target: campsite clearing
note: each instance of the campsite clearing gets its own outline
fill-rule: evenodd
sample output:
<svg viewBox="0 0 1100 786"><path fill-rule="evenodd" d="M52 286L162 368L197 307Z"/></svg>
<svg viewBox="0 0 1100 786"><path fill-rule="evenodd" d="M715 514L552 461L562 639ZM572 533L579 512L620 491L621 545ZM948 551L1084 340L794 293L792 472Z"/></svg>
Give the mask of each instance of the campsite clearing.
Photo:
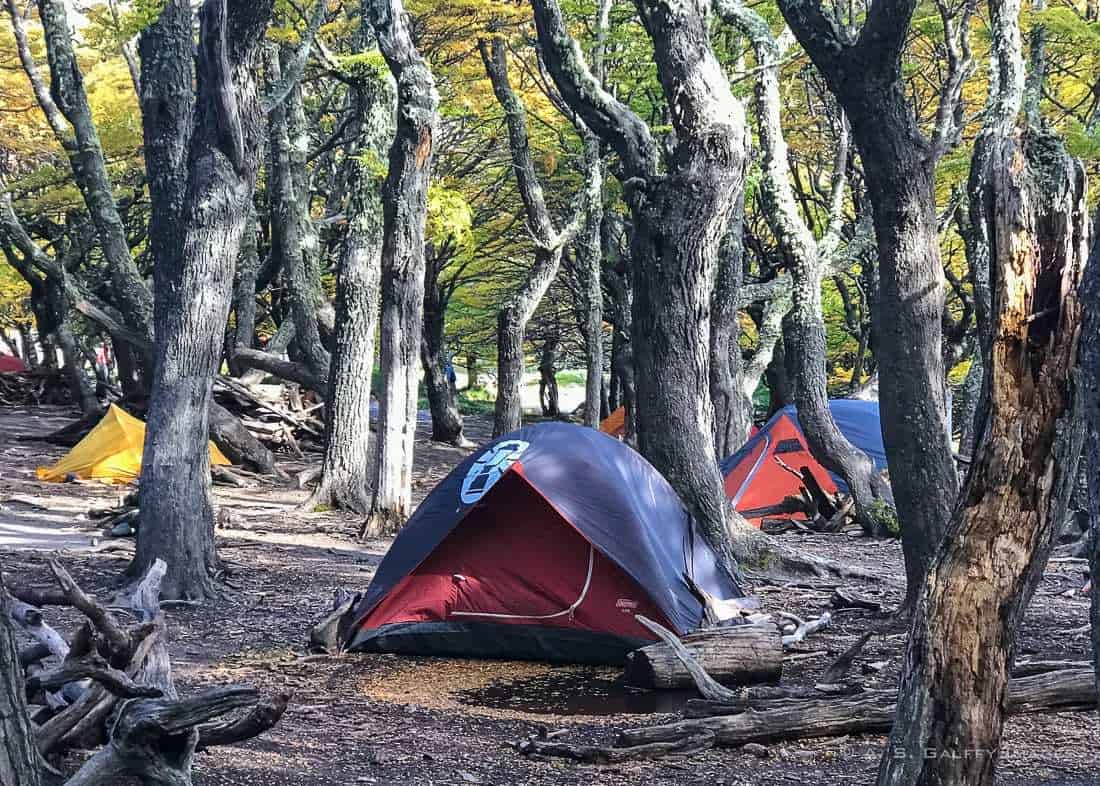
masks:
<svg viewBox="0 0 1100 786"><path fill-rule="evenodd" d="M264 691L289 690L294 694L285 718L261 739L197 756L195 783L204 786L319 786L333 784L708 784L871 783L885 739L879 735L775 744L765 762L748 752L727 750L606 767L525 759L509 746L541 727L569 730L568 741L610 743L618 730L669 721L670 715L564 715L546 712L486 706L470 696L496 685L500 690L573 690L591 678L603 688L614 673L606 668L351 654L333 658L305 655L303 645L310 625L328 609L334 588L365 589L390 541L355 542L356 521L326 513L295 513L306 492L263 486L215 489L217 503L228 512L227 525L218 530L218 544L234 589L216 605L178 605L168 610L174 671L183 693L214 682L249 681ZM47 583L46 549L64 546L60 559L84 587L107 598L128 558L128 540L109 541L113 551L72 550L97 532L79 512L116 503L120 489L93 483L44 484L34 477L35 466L56 461L66 449L38 442L12 442L10 435L47 432L71 415L61 409L0 409L0 501L25 498L46 510L23 506L18 519L26 529L18 551L2 551L3 568L16 583ZM1100 719L1095 712L1018 716L1009 721L997 780L1005 786L1044 784L1078 786L1094 783L1100 768ZM1021 632L1020 659L1086 660L1088 635L1064 633L1087 623L1087 598L1073 593L1083 583L1076 563L1051 563ZM892 607L901 599L903 573L898 543L837 535L793 534L779 536L797 548L874 570L888 578L884 583L847 583L853 592ZM867 610L836 612L834 626L810 638L786 659L784 685L811 685L836 657L879 620ZM852 669L871 687L889 687L895 682L906 632L874 635ZM755 586L765 608L812 616L829 606L832 584L796 587ZM416 501L468 453L418 440ZM48 618L64 631L77 619L70 610L47 609ZM488 423L468 417L467 428L476 443L487 439ZM68 534L62 542L53 539L62 526ZM288 461L281 465L292 473L299 465ZM869 666L886 662L880 673Z"/></svg>

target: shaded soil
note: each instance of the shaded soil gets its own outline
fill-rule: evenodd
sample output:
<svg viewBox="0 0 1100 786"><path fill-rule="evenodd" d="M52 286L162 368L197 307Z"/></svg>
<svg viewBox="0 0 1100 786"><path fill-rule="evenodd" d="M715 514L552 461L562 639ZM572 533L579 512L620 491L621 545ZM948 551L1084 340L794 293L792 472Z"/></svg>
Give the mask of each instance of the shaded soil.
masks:
<svg viewBox="0 0 1100 786"><path fill-rule="evenodd" d="M308 656L303 648L309 626L328 609L335 588L365 589L389 541L356 542L357 520L334 513L301 513L294 508L307 496L305 491L264 486L215 490L216 501L223 511L217 544L231 574L226 598L216 604L168 609L176 678L183 693L210 684L247 680L264 691L293 691L293 700L282 722L262 739L197 756L195 782L201 786L379 784L834 784L872 783L885 738L871 735L772 745L768 761L732 749L608 768L522 758L508 744L541 728L569 728L569 740L610 743L619 729L671 720L682 696L631 695L618 683L616 670L527 663L396 657L383 655ZM33 467L59 458L65 450L39 442L13 441L14 433L41 433L65 422L65 410L0 409L0 539L0 564L13 582L47 584L47 550L63 548L60 558L86 588L109 598L129 557L127 541L98 542L98 528L86 519L87 508L114 505L121 490L92 484L39 484ZM1100 716L1092 712L1021 716L1008 723L997 783L1007 786L1083 786L1100 782ZM1086 660L1090 655L1087 633L1069 633L1089 620L1080 564L1050 564L1020 635L1021 658ZM901 600L901 555L896 543L837 535L789 535L785 540L807 551L873 569L884 581L846 585L891 607ZM883 621L872 613L837 613L833 627L808 639L785 663L784 684L813 684L817 675L865 630ZM758 583L754 588L765 609L815 615L827 607L831 585L780 586ZM881 663L883 670L863 676L868 687L888 687L895 683L906 632L875 635L856 664L855 673ZM467 452L417 441L417 495L420 499ZM65 631L76 622L70 611L50 609L46 617ZM487 438L489 422L471 419L467 430L476 442ZM286 461L289 472L305 466L300 462Z"/></svg>

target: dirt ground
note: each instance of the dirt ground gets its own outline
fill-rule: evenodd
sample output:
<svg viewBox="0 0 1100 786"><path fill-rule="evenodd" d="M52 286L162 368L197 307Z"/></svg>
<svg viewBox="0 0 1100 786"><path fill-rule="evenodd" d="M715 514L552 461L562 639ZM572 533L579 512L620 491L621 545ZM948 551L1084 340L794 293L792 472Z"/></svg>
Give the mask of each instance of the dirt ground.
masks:
<svg viewBox="0 0 1100 786"><path fill-rule="evenodd" d="M346 784L708 784L865 784L873 782L885 738L871 735L771 745L764 761L739 750L718 750L687 757L604 767L523 758L508 745L540 728L569 728L569 740L611 742L618 730L671 720L682 697L631 696L615 683L614 670L538 664L354 655L332 657L308 656L303 645L310 625L328 609L335 588L365 589L389 542L356 542L357 520L330 513L300 513L294 509L306 492L266 486L245 489L217 487L216 501L229 518L218 532L218 548L232 574L226 598L215 604L168 609L175 673L182 692L213 684L247 681L264 691L291 691L294 697L281 724L258 740L197 756L196 785L324 786ZM100 541L86 510L116 503L121 489L91 484L42 484L34 476L35 467L60 458L65 449L19 438L47 432L73 416L63 409L0 409L0 565L13 582L47 584L45 560L53 550L85 588L109 597L131 553L127 540ZM1081 786L1100 782L1100 717L1095 712L1019 716L1008 723L998 773L998 784ZM1019 639L1021 658L1088 659L1087 625L1087 599L1080 594L1082 567L1073 562L1050 564ZM874 569L884 580L846 585L891 607L901 599L901 555L897 543L836 535L786 535L804 550ZM833 627L808 639L799 652L787 657L783 683L807 685L865 630L883 621L868 611L837 613ZM778 586L759 583L752 588L766 609L813 615L827 607L831 585ZM868 687L887 687L895 682L906 633L875 635L857 663L856 671L881 663L883 671L863 677ZM416 493L419 499L466 453L418 440ZM76 621L70 613L50 608L46 617L64 631ZM489 423L472 419L467 428L475 442L487 437ZM305 466L287 461L288 471Z"/></svg>

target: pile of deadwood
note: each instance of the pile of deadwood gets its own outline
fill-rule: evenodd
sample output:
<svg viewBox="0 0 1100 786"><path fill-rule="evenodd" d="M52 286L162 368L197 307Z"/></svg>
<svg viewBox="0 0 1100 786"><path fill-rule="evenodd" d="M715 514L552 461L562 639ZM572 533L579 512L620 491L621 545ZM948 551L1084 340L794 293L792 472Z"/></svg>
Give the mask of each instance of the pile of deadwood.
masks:
<svg viewBox="0 0 1100 786"><path fill-rule="evenodd" d="M65 405L73 403L71 393L60 373L56 370L46 369L34 369L22 372L0 372L0 406L36 406L44 404Z"/></svg>
<svg viewBox="0 0 1100 786"><path fill-rule="evenodd" d="M250 739L272 727L285 712L288 696L263 697L249 685L218 686L181 698L173 681L165 619L158 599L166 565L158 560L131 592L107 605L82 590L58 561L49 562L57 586L47 588L8 586L7 613L34 642L17 653L24 672L35 743L48 769L68 750L97 750L68 782L69 786L115 785L130 775L148 783L190 784L192 755L210 748ZM83 614L84 620L68 639L48 624L39 606L69 606ZM0 589L0 611L5 599Z"/></svg>
<svg viewBox="0 0 1100 786"><path fill-rule="evenodd" d="M520 753L530 756L563 758L588 763L611 764L625 761L693 753L715 747L743 748L759 756L769 756L767 745L797 739L831 737L862 733L887 733L892 726L897 702L897 690L865 689L859 680L848 678L853 665L873 633L866 633L826 669L818 683L809 687L779 686L785 653L812 633L829 625L831 615L827 611L814 620L802 620L790 615L748 615L749 624L702 630L681 639L657 623L638 615L637 619L662 640L630 654L626 676L630 683L655 688L696 687L701 698L688 700L681 721L621 731L610 746L572 744L562 738L568 731L543 731L513 744ZM1016 664L1009 686L1007 708L1011 714L1093 709L1096 705L1094 670L1087 662L1040 661ZM832 604L853 602L853 596L842 593Z"/></svg>
<svg viewBox="0 0 1100 786"><path fill-rule="evenodd" d="M291 383L275 385L248 385L234 377L220 376L215 379L215 398L220 404L239 418L247 430L269 449L302 458L307 451L317 452L323 450L323 402L312 400L312 394L303 395L298 385Z"/></svg>

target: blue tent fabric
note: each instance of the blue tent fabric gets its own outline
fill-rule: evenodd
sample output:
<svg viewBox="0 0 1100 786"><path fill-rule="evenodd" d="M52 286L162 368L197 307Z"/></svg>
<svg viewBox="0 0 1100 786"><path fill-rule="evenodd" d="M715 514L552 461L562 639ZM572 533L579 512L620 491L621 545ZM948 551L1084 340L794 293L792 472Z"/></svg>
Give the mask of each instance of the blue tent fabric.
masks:
<svg viewBox="0 0 1100 786"><path fill-rule="evenodd" d="M841 432L852 445L867 454L879 471L887 470L887 461L882 437L878 402L849 399L835 399L828 402L834 421ZM790 405L780 410L740 449L719 464L724 477L747 455L751 454L758 444L766 439L772 425L785 415L791 418L800 427L796 406ZM847 492L847 486L839 476L830 473L840 490Z"/></svg>
<svg viewBox="0 0 1100 786"><path fill-rule="evenodd" d="M416 510L389 549L365 594L352 612L352 632L403 578L414 570L459 524L465 515L501 476L520 461L525 479L543 495L588 541L642 587L681 634L699 626L704 612L700 602L690 590L685 574L707 592L719 598L741 597L739 590L697 530L674 490L645 459L626 445L594 429L563 423L542 423L521 428L478 449L441 481Z"/></svg>

